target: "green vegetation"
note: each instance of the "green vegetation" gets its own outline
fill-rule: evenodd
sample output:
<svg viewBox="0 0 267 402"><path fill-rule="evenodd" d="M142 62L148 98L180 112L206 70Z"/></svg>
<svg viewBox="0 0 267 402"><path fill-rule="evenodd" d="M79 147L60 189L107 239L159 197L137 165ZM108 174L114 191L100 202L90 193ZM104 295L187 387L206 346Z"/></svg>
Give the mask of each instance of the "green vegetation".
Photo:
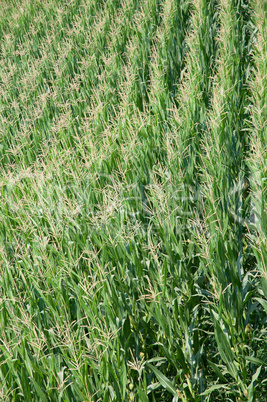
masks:
<svg viewBox="0 0 267 402"><path fill-rule="evenodd" d="M267 47L267 2L259 0L104 0L28 0L20 1L2 0L0 15L0 360L0 401L163 401L265 401L267 393Z"/></svg>

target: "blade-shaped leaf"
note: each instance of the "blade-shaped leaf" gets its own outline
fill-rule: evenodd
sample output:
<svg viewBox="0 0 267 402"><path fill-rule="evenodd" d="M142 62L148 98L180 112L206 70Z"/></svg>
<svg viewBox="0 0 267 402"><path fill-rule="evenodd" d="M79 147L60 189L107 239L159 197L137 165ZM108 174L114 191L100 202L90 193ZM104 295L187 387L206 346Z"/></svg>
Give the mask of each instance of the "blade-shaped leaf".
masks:
<svg viewBox="0 0 267 402"><path fill-rule="evenodd" d="M148 363L146 365L153 371L161 385L173 395L177 395L176 389L171 381L163 374L156 368L152 365Z"/></svg>

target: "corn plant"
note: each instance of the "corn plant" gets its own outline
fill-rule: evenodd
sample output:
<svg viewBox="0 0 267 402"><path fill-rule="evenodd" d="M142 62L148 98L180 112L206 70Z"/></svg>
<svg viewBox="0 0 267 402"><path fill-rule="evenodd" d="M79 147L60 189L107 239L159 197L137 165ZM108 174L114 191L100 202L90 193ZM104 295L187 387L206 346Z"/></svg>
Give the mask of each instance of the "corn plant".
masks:
<svg viewBox="0 0 267 402"><path fill-rule="evenodd" d="M0 17L0 379L0 399L4 401L223 401L263 401L266 394L266 320L267 302L266 269L266 62L266 4L260 1L232 0L133 0L44 0L30 1L2 1Z"/></svg>

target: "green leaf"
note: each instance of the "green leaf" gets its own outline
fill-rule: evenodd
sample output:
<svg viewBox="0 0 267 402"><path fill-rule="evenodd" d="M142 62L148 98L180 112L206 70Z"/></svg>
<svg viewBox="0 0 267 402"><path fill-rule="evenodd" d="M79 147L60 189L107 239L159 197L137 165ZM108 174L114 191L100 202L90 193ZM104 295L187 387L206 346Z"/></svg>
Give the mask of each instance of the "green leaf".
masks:
<svg viewBox="0 0 267 402"><path fill-rule="evenodd" d="M252 402L253 400L254 389L256 388L258 384L254 387L254 385L260 374L262 367L263 366L259 366L258 368L252 377L252 380L248 388L248 401L250 402L250 401Z"/></svg>
<svg viewBox="0 0 267 402"><path fill-rule="evenodd" d="M265 362L262 360L261 359L250 356L245 356L245 358L246 360L251 362L257 365L260 365L267 366L267 362Z"/></svg>
<svg viewBox="0 0 267 402"><path fill-rule="evenodd" d="M163 363L167 361L168 360L164 357L157 357L150 359L146 361L146 363L150 363L159 362Z"/></svg>
<svg viewBox="0 0 267 402"><path fill-rule="evenodd" d="M215 328L215 335L220 355L227 367L229 372L236 381L238 378L238 372L236 367L234 363L234 355L229 341L225 333L223 332L218 323L216 323Z"/></svg>
<svg viewBox="0 0 267 402"><path fill-rule="evenodd" d="M161 385L174 396L177 395L176 389L171 381L163 374L156 368L152 365L148 363L146 365L153 371Z"/></svg>
<svg viewBox="0 0 267 402"><path fill-rule="evenodd" d="M227 336L225 334L222 330L218 323L216 323L215 326L215 334L217 343L220 354L223 360L226 364L234 361L234 355L232 349L231 351L231 346Z"/></svg>
<svg viewBox="0 0 267 402"><path fill-rule="evenodd" d="M209 360L208 361L208 362L211 368L212 368L216 375L218 377L223 381L226 383L227 383L227 380L222 373L219 368L218 365L215 364Z"/></svg>
<svg viewBox="0 0 267 402"><path fill-rule="evenodd" d="M161 387L161 385L158 381L157 383L153 383L148 386L147 389L147 394L148 394L153 391Z"/></svg>
<svg viewBox="0 0 267 402"><path fill-rule="evenodd" d="M42 402L48 402L48 398L47 400L46 396L39 385L38 384L34 379L35 378L30 378L30 379L33 383L36 391L40 398Z"/></svg>
<svg viewBox="0 0 267 402"><path fill-rule="evenodd" d="M144 402L149 402L149 398L148 398L146 393L144 392L140 386L135 387L137 388L138 397L139 396L141 401Z"/></svg>
<svg viewBox="0 0 267 402"><path fill-rule="evenodd" d="M211 394L214 391L220 389L224 389L228 390L229 388L230 387L224 384L218 384L214 385L209 388L199 395L204 396Z"/></svg>
<svg viewBox="0 0 267 402"><path fill-rule="evenodd" d="M264 309L267 314L267 301L263 300L265 299L259 298L255 298L262 306Z"/></svg>

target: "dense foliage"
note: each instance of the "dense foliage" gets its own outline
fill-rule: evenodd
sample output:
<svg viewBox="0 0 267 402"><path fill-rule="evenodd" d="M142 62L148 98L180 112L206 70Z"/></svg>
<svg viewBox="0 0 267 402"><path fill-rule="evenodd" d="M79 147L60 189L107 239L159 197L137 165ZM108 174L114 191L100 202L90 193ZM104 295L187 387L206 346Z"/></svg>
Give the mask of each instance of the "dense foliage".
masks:
<svg viewBox="0 0 267 402"><path fill-rule="evenodd" d="M104 0L2 0L0 14L0 393L0 401L265 401L267 393L267 315L267 125L267 2L259 0Z"/></svg>

